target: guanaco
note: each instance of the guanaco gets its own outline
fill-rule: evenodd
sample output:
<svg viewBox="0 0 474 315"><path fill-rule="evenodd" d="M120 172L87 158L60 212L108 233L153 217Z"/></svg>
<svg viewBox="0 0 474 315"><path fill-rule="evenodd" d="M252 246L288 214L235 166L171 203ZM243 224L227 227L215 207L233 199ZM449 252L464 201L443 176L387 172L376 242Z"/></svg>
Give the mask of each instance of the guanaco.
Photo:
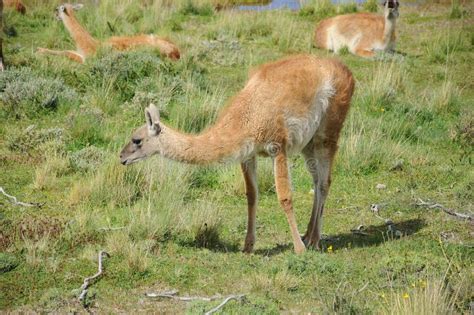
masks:
<svg viewBox="0 0 474 315"><path fill-rule="evenodd" d="M76 51L69 50L63 51L52 50L44 48L38 48L38 52L41 53L56 55L64 55L70 59L81 63L85 62L86 58L95 54L101 43L92 37L79 23L74 14L74 10L78 10L84 6L81 4L64 4L57 7L56 12L57 19L62 20L66 28L69 32L76 44ZM176 45L168 40L151 34L149 35L144 35L117 37L112 37L103 43L117 50L127 50L139 47L147 46L157 48L161 54L173 60L180 59L180 52Z"/></svg>
<svg viewBox="0 0 474 315"><path fill-rule="evenodd" d="M22 14L25 14L26 12L26 8L24 4L23 4L21 0L3 0L3 3L4 7L14 8L19 12Z"/></svg>
<svg viewBox="0 0 474 315"><path fill-rule="evenodd" d="M331 59L323 59L310 55L299 55L262 65L251 73L248 82L219 115L215 123L200 134L185 134L165 125L160 119L159 110L152 104L145 109L146 124L135 131L130 141L120 153L121 164L128 165L156 154L181 162L204 165L214 163L239 162L243 173L248 204L247 234L245 239L244 252L252 252L255 241L255 225L258 193L256 172L258 155L273 158L274 176L278 200L286 215L290 227L295 253L302 253L306 246L319 248L321 233L323 209L330 184L330 174L340 132L349 109L354 87L354 79L349 69L339 61ZM292 196L288 158L290 154L299 152L304 156L307 167L312 176L315 187L314 203L311 216L306 233L302 238L299 233L293 210Z"/></svg>
<svg viewBox="0 0 474 315"><path fill-rule="evenodd" d="M364 57L373 57L377 51L393 51L395 48L396 34L395 35L396 21L399 15L398 8L400 3L396 0L387 0L384 4L384 16L368 13L359 13L342 15L322 20L315 29L315 42L317 47L333 51L337 53L342 47L347 47L351 53Z"/></svg>

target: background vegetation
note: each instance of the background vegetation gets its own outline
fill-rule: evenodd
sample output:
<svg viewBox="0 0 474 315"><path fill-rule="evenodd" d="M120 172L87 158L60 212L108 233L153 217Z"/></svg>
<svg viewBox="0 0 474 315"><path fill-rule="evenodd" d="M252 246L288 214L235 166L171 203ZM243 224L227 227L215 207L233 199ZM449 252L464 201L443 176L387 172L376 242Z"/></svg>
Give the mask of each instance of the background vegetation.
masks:
<svg viewBox="0 0 474 315"><path fill-rule="evenodd" d="M178 288L183 295L247 294L245 301L228 303L224 312L257 314L278 312L427 314L466 313L473 301L473 223L457 220L438 209L415 207L416 199L432 200L465 213L472 211L474 178L473 173L474 29L472 4L454 2L450 5L402 3L399 25L399 55L380 55L371 61L342 52L339 57L351 68L357 80L357 88L341 140L325 217L323 252L310 251L300 256L293 255L287 223L275 197L270 160L260 159L259 175L260 201L255 255L240 254L246 229L246 201L238 166L198 168L157 158L126 168L118 164L118 154L133 129L143 123L143 109L152 101L159 106L167 123L189 132L197 132L213 122L219 109L243 86L250 68L292 53L311 53L324 57L332 54L312 47L313 30L317 20L340 13L378 10L374 0L363 6L350 5L332 6L328 1L309 1L300 11L242 12L228 10L214 11L214 1L118 0L87 1L76 17L99 40L117 34L154 33L171 38L182 50L182 59L175 63L163 59L153 51L118 53L105 49L82 66L63 58L36 55L36 47L71 49L75 46L61 23L54 19L53 9L59 2L29 0L25 17L6 9L5 21L16 29L18 36L5 38L5 54L9 69L0 74L0 186L23 201L45 202L42 208L15 207L0 195L0 309L23 311L81 311L76 296L84 278L96 272L98 250L109 251L104 278L92 287L86 305L102 312L158 311L199 313L216 305L206 302L183 303L145 299L144 293ZM300 157L294 157L291 163L297 217L301 232L306 226L312 203L311 182ZM399 233L393 233L369 209L374 202L382 207L380 216L391 219ZM353 235L350 230L364 224L367 235ZM385 184L387 189L376 189L377 184Z"/></svg>

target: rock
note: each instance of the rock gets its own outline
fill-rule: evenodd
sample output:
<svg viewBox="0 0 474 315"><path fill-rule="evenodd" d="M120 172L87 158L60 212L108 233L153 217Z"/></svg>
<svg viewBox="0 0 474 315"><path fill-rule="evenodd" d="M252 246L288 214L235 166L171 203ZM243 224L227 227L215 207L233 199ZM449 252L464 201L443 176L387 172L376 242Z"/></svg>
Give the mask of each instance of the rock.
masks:
<svg viewBox="0 0 474 315"><path fill-rule="evenodd" d="M386 189L386 185L384 184L380 184L380 183L376 185L376 189L382 190L380 189Z"/></svg>

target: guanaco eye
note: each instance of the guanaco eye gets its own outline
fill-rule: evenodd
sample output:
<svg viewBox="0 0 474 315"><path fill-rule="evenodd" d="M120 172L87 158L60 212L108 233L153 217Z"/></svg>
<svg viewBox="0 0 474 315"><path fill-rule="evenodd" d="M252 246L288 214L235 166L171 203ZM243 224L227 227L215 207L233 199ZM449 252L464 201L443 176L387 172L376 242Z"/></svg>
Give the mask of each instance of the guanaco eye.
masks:
<svg viewBox="0 0 474 315"><path fill-rule="evenodd" d="M138 145L140 145L142 141L142 139L138 139L134 138L132 140L133 144Z"/></svg>

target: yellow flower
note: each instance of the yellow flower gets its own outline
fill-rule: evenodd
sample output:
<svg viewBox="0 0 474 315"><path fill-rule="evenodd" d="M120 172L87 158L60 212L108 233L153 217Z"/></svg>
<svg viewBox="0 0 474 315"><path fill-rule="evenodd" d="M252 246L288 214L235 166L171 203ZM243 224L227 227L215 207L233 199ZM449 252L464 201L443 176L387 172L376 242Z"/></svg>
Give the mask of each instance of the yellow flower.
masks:
<svg viewBox="0 0 474 315"><path fill-rule="evenodd" d="M408 299L409 298L409 294L408 293L404 293L403 296L404 299Z"/></svg>
<svg viewBox="0 0 474 315"><path fill-rule="evenodd" d="M383 108L381 108L381 112L384 112L386 110Z"/></svg>
<svg viewBox="0 0 474 315"><path fill-rule="evenodd" d="M416 284L414 283L412 283L412 287L415 288L416 286Z"/></svg>
<svg viewBox="0 0 474 315"><path fill-rule="evenodd" d="M333 248L331 244L330 247L329 245L327 249L328 253L332 253L333 252Z"/></svg>

